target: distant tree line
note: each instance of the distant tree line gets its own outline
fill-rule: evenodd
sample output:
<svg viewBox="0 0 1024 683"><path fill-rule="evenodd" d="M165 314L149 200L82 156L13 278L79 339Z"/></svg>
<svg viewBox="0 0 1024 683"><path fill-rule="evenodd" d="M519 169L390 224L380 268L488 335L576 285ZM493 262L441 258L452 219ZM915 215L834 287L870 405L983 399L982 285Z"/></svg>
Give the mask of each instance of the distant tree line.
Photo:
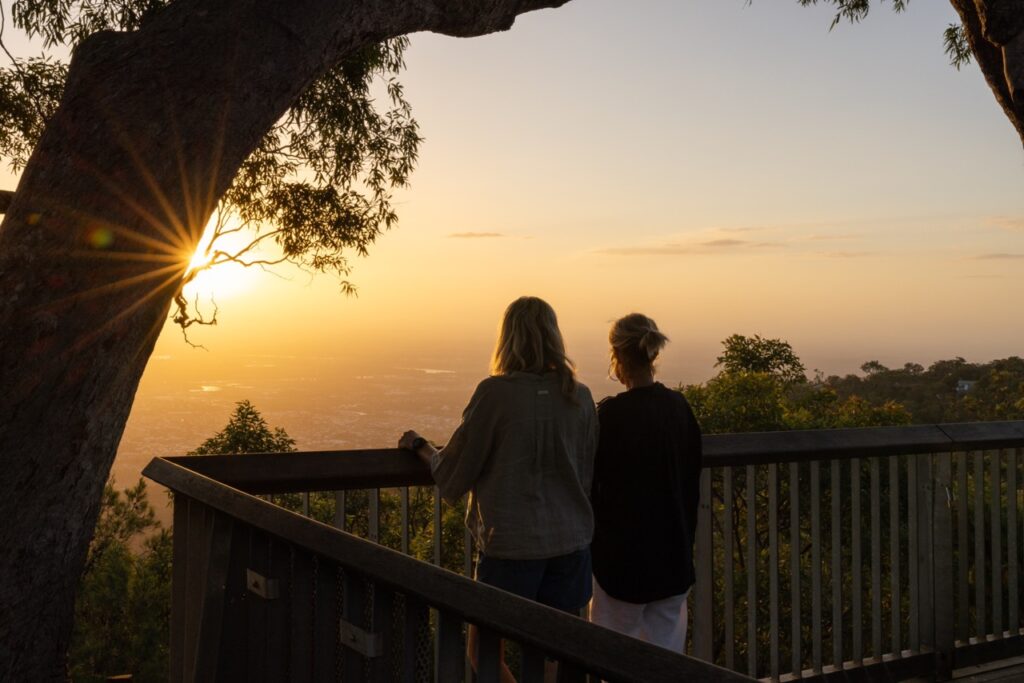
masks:
<svg viewBox="0 0 1024 683"><path fill-rule="evenodd" d="M874 359L861 365L862 375L855 374L807 377L804 365L786 341L733 335L723 341L724 352L717 358L718 374L706 382L682 387L706 433L718 433L939 423L944 422L1024 419L1024 359L1016 356L984 363L969 363L960 357L933 362L927 369L916 363L906 363L902 368L890 369Z"/></svg>

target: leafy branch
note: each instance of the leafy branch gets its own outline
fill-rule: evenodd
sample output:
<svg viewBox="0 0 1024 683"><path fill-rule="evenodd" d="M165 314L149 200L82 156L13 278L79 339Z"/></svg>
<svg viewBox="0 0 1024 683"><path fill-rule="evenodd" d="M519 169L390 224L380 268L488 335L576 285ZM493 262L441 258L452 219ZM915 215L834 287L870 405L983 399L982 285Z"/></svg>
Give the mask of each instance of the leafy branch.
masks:
<svg viewBox="0 0 1024 683"><path fill-rule="evenodd" d="M212 238L207 243L207 265L187 273L180 284L172 318L184 331L193 325L215 325L217 316L203 317L181 292L202 271L230 262L271 271L286 261L310 272L326 273L339 278L342 292L353 293L349 253L365 256L378 235L398 224L391 198L393 188L406 186L417 161L421 137L397 75L403 70L408 38L400 37L371 46L345 58L307 88L241 166L233 182L217 206ZM68 65L45 56L13 61L9 67L0 69L0 153L16 171L23 167L61 99ZM73 46L100 30L135 31L168 4L168 0L15 0L12 6L13 23L30 37L41 37L46 47ZM245 248L233 251L222 246L224 236L248 230L257 234ZM281 256L252 258L255 248L273 242ZM387 95L376 100L370 91L377 82Z"/></svg>

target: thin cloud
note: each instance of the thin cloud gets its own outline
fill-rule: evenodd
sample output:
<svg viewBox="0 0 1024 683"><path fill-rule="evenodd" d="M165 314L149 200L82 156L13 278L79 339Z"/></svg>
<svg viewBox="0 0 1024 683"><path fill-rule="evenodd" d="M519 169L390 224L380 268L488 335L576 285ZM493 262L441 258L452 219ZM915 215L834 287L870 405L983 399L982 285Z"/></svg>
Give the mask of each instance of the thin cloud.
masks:
<svg viewBox="0 0 1024 683"><path fill-rule="evenodd" d="M600 254L618 256L669 256L692 255L719 253L731 253L768 248L776 248L786 246L780 243L768 242L755 242L744 240L728 238L723 238L691 243L670 242L657 245L619 247L612 247L595 250Z"/></svg>
<svg viewBox="0 0 1024 683"><path fill-rule="evenodd" d="M764 241L755 242L744 240L724 238L726 239L716 239L698 243L699 246L717 249L722 249L726 248L730 249L741 248L776 248L785 246L784 243Z"/></svg>
<svg viewBox="0 0 1024 683"><path fill-rule="evenodd" d="M973 257L976 260L1015 260L1024 259L1024 253L1017 253L999 252L997 253L991 253L983 254Z"/></svg>
<svg viewBox="0 0 1024 683"><path fill-rule="evenodd" d="M841 250L837 251L817 252L817 255L827 258L840 259L844 259L861 258L876 255L877 252L865 251L850 251Z"/></svg>
<svg viewBox="0 0 1024 683"><path fill-rule="evenodd" d="M985 221L989 224L1003 229L1015 231L1024 231L1024 217L1000 216L993 216Z"/></svg>
<svg viewBox="0 0 1024 683"><path fill-rule="evenodd" d="M701 246L714 248L731 247L737 247L750 244L749 241L729 238L724 238L720 239L715 239L699 243Z"/></svg>
<svg viewBox="0 0 1024 683"><path fill-rule="evenodd" d="M855 233L848 233L846 234L812 234L804 236L800 238L803 241L813 242L826 241L841 241L855 239L861 236Z"/></svg>
<svg viewBox="0 0 1024 683"><path fill-rule="evenodd" d="M678 244L663 244L661 245L639 247L612 247L598 250L595 252L606 255L621 256L642 256L646 255L659 256L685 255L699 253L693 246Z"/></svg>
<svg viewBox="0 0 1024 683"><path fill-rule="evenodd" d="M459 232L455 233L451 233L447 235L448 238L463 239L492 238L501 238L506 236L504 234L495 232Z"/></svg>
<svg viewBox="0 0 1024 683"><path fill-rule="evenodd" d="M762 231L768 229L766 226L746 226L742 227L719 227L713 228L713 230L725 233L745 233L758 231Z"/></svg>

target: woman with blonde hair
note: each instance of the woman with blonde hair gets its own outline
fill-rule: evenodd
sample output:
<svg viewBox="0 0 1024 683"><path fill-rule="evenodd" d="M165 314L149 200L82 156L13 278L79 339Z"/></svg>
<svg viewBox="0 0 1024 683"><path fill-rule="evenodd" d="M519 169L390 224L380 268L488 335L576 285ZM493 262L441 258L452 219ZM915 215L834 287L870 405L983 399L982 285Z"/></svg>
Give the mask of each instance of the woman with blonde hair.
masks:
<svg viewBox="0 0 1024 683"><path fill-rule="evenodd" d="M610 330L611 373L627 390L602 401L598 406L600 433L592 494L596 530L592 546L594 580L591 618L593 622L681 653L685 648L688 591L694 582L693 544L698 504L702 450L700 428L683 394L654 380L654 363L668 339L651 318L635 312L616 321Z"/></svg>
<svg viewBox="0 0 1024 683"><path fill-rule="evenodd" d="M398 446L412 450L429 465L442 496L451 503L469 493L466 522L480 552L475 579L564 611L576 613L589 602L591 594L591 568L589 546L593 532L593 517L589 497L598 430L594 403L589 390L576 379L574 367L566 354L554 309L538 297L522 297L508 305L503 318L493 358L491 376L480 382L464 411L462 421L445 447L438 451L413 430L402 435ZM475 631L471 629L469 655L476 662Z"/></svg>

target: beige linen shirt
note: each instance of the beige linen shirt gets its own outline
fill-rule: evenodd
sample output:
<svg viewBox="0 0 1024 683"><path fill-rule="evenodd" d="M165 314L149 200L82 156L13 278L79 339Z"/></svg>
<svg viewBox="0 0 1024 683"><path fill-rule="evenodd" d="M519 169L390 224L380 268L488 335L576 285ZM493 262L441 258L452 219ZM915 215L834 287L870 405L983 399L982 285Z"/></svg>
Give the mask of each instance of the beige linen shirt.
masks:
<svg viewBox="0 0 1024 683"><path fill-rule="evenodd" d="M589 389L578 383L575 403L562 396L559 375L516 372L506 375L489 377L480 383L464 411L462 421L446 446L432 460L431 471L444 498L453 503L469 491L466 522L481 551L489 556L513 559L553 558L588 546L593 536L593 515L589 500L598 431L595 407Z"/></svg>

